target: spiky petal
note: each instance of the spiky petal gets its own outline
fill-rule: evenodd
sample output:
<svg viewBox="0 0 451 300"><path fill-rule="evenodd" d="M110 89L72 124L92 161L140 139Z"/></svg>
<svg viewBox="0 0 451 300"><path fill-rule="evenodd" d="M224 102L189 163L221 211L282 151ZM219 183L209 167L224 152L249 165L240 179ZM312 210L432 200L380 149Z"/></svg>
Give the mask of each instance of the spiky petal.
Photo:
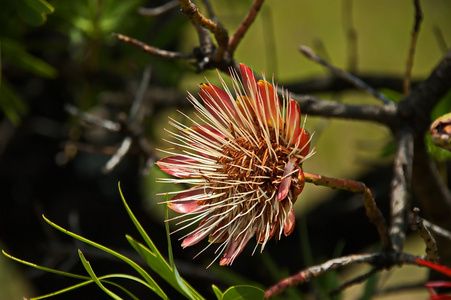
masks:
<svg viewBox="0 0 451 300"><path fill-rule="evenodd" d="M219 265L230 265L243 250L251 238L255 236L262 249L273 236L278 240L283 235L288 236L293 231L295 224L295 216L293 206L302 190L305 182L301 164L314 152L309 152L311 136L301 124L301 111L298 102L286 98L287 93L283 93L283 102L280 101L274 85L265 80L257 81L251 69L240 63L240 75L235 70L231 71L234 95L220 77L223 88L209 84L201 84L199 94L202 101L198 101L194 96L189 95L189 99L197 111L198 122L188 118L194 124L190 127L174 121L170 122L178 131L171 134L175 139L173 143L179 151L164 151L171 155L156 163L165 172L178 178L161 180L165 182L192 184L192 188L182 191L167 202L170 208L187 217L179 224L185 224L181 229L197 223L196 229L183 237L182 247L191 246L208 237L209 245L218 244L218 257L222 256Z"/></svg>

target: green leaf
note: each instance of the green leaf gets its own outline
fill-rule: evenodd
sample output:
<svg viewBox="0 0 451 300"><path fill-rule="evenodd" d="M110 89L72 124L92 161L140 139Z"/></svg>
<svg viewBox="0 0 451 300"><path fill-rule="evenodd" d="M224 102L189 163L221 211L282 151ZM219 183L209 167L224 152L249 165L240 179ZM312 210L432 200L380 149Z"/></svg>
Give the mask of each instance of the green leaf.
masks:
<svg viewBox="0 0 451 300"><path fill-rule="evenodd" d="M242 286L237 286L231 287L224 292L222 300L238 300L243 299L243 300L247 299L251 300L264 299L265 292L263 290L253 286L241 285Z"/></svg>
<svg viewBox="0 0 451 300"><path fill-rule="evenodd" d="M11 122L13 124L17 126L20 122L23 115L27 113L28 107L23 101L15 92L10 86L8 82L3 78L3 80L0 84L0 108Z"/></svg>
<svg viewBox="0 0 451 300"><path fill-rule="evenodd" d="M73 278L86 280L90 280L90 277L71 273L61 271L49 268L44 267L15 257L7 253L3 250L2 251L3 255L11 259L27 266L35 268L43 271L60 275Z"/></svg>
<svg viewBox="0 0 451 300"><path fill-rule="evenodd" d="M100 281L95 274L90 264L86 259L81 251L82 250L78 250L79 256L82 263L88 273L96 284L109 296L114 299L118 300L122 300L123 299L116 294L105 287Z"/></svg>
<svg viewBox="0 0 451 300"><path fill-rule="evenodd" d="M175 267L172 255L172 249L169 234L169 228L166 222L166 229L168 241L168 247L170 264L168 264L146 232L133 213L127 203L123 194L119 182L118 184L119 191L124 205L129 216L143 239L149 248L136 241L130 236L125 236L129 242L134 248L146 261L149 266L160 276L186 297L190 299L204 299L201 295L184 280L181 277ZM166 212L167 214L167 207Z"/></svg>
<svg viewBox="0 0 451 300"><path fill-rule="evenodd" d="M129 265L137 271L144 279L149 285L152 290L159 296L164 299L169 299L166 295L149 274L142 268L136 263L130 259L122 255L117 252L83 237L65 229L54 223L49 220L43 215L44 220L50 225L60 231L70 236L90 245L95 247L120 259Z"/></svg>
<svg viewBox="0 0 451 300"><path fill-rule="evenodd" d="M170 234L169 223L165 221L165 226L168 244L168 251L169 261L176 283L183 291L188 297L190 299L203 299L200 294L196 291L190 286L187 286L186 282L182 279L175 265L173 255ZM165 197L165 219L168 220L168 208L167 204L168 198L168 194L166 194Z"/></svg>
<svg viewBox="0 0 451 300"><path fill-rule="evenodd" d="M55 10L49 3L44 0L16 0L12 1L16 11L20 18L25 22L31 25L36 26L42 25L47 19L47 14L51 13Z"/></svg>
<svg viewBox="0 0 451 300"><path fill-rule="evenodd" d="M161 256L159 256L152 252L146 247L142 244L136 241L131 237L127 235L127 239L132 246L145 260L148 266L161 277L178 291L182 294L189 299L205 299L193 288L183 279L177 274L173 270L167 263L165 259Z"/></svg>
<svg viewBox="0 0 451 300"><path fill-rule="evenodd" d="M2 47L2 58L10 63L16 67L21 69L24 71L29 72L41 77L50 78L55 78L58 74L58 70L46 62L30 54L26 51L22 45L10 39L4 38L1 45Z"/></svg>
<svg viewBox="0 0 451 300"><path fill-rule="evenodd" d="M215 285L213 283L212 288L218 300L222 300L223 298L223 294L219 288Z"/></svg>
<svg viewBox="0 0 451 300"><path fill-rule="evenodd" d="M120 181L118 184L120 195L126 210L130 218L138 231L146 244L150 249L153 252L157 255L162 257L162 256L153 242L149 237L147 233L137 219L131 210L127 203L123 194L120 185Z"/></svg>

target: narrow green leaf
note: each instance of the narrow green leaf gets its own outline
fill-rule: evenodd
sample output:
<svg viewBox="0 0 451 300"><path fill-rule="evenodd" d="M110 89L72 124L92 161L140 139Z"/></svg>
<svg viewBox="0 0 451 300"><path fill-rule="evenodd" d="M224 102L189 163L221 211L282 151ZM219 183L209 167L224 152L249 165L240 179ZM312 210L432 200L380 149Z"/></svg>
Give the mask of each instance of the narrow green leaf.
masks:
<svg viewBox="0 0 451 300"><path fill-rule="evenodd" d="M90 264L86 259L81 251L82 250L78 250L78 253L81 261L86 270L91 277L98 286L109 296L114 299L118 300L122 300L122 298L116 294L105 287L100 281L95 274Z"/></svg>
<svg viewBox="0 0 451 300"><path fill-rule="evenodd" d="M155 293L163 299L167 299L167 297L163 290L162 290L149 274L136 263L130 259L122 255L117 252L83 237L65 229L54 223L49 220L43 215L43 219L50 225L56 229L70 236L90 245L97 248L118 258L128 264L138 272L150 286Z"/></svg>
<svg viewBox="0 0 451 300"><path fill-rule="evenodd" d="M204 299L199 293L184 280L182 279L174 265L174 261L172 255L172 251L171 242L169 236L169 228L166 222L166 230L168 238L168 247L170 264L168 264L135 216L128 205L122 192L119 181L118 185L119 191L124 205L129 216L143 239L149 248L136 241L130 236L125 236L129 242L141 256L145 259L147 263L152 269L181 293L191 299ZM167 207L166 209L166 215L167 213Z"/></svg>
<svg viewBox="0 0 451 300"><path fill-rule="evenodd" d="M186 297L190 299L204 299L201 295L182 278L178 274L178 280L176 275L173 270L161 256L157 256L146 247L129 236L126 236L128 241L137 252L145 259L148 266L161 277L172 286L179 292ZM185 287L183 289L182 285Z"/></svg>
<svg viewBox="0 0 451 300"><path fill-rule="evenodd" d="M224 292L222 300L253 300L264 299L265 292L263 290L256 287L244 285L240 285L242 286L237 286L231 287Z"/></svg>
<svg viewBox="0 0 451 300"><path fill-rule="evenodd" d="M28 109L27 105L23 101L11 87L7 81L4 78L0 85L0 109L10 121L13 125L17 126L20 124L22 117L27 113Z"/></svg>
<svg viewBox="0 0 451 300"><path fill-rule="evenodd" d="M80 275L61 271L49 268L44 267L15 257L7 253L3 250L2 251L3 255L11 259L27 266L31 267L47 272L68 277L85 280L90 280L91 278L87 276Z"/></svg>
<svg viewBox="0 0 451 300"><path fill-rule="evenodd" d="M189 299L203 299L203 297L196 291L190 286L187 286L185 282L181 277L175 265L173 255L170 234L169 223L165 222L166 233L167 237L168 245L168 252L170 265L173 271L173 274L176 281L176 283L184 292ZM165 219L168 220L168 208L167 204L168 198L168 194L166 194L165 197Z"/></svg>
<svg viewBox="0 0 451 300"><path fill-rule="evenodd" d="M49 14L54 12L54 7L44 0L25 0L29 7L33 8L36 12L47 14Z"/></svg>
<svg viewBox="0 0 451 300"><path fill-rule="evenodd" d="M32 73L38 76L48 78L55 78L58 74L57 69L41 59L30 54L26 51L22 45L10 39L4 38L1 45L2 47L2 57L16 67L28 72Z"/></svg>
<svg viewBox="0 0 451 300"><path fill-rule="evenodd" d="M223 298L223 294L219 288L215 285L213 283L212 288L218 300L222 300Z"/></svg>
<svg viewBox="0 0 451 300"><path fill-rule="evenodd" d="M127 203L123 194L120 186L120 182L119 181L118 186L121 198L128 214L130 218L140 234L144 241L150 249L151 251L157 253L155 254L162 257L157 248L139 222L131 210Z"/></svg>

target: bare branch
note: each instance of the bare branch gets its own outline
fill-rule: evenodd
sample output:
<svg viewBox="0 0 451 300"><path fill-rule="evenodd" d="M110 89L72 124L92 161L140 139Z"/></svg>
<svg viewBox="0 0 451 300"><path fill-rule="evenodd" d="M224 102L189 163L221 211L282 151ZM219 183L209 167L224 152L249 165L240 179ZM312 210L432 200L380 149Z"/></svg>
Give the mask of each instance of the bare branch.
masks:
<svg viewBox="0 0 451 300"><path fill-rule="evenodd" d="M326 67L334 74L350 82L360 89L369 93L378 99L380 99L384 104L389 105L394 105L392 101L387 98L381 93L375 90L358 78L344 71L337 68L329 63L319 56L314 53L309 47L304 46L300 46L299 49L305 56L316 62L317 62Z"/></svg>
<svg viewBox="0 0 451 300"><path fill-rule="evenodd" d="M268 299L280 293L290 287L308 282L312 279L331 271L345 267L352 264L363 263L369 264L380 270L387 269L394 265L410 264L420 266L426 266L419 263L416 257L410 254L402 253L397 254L392 252L380 252L376 253L351 255L333 259L319 265L309 267L283 280L267 289L265 293L265 298Z"/></svg>
<svg viewBox="0 0 451 300"><path fill-rule="evenodd" d="M218 44L213 60L217 62L223 59L223 58L228 46L228 34L225 28L209 19L203 16L199 11L196 5L189 0L179 0L181 7L182 12L190 19L194 22L198 24L212 32Z"/></svg>
<svg viewBox="0 0 451 300"><path fill-rule="evenodd" d="M359 284L367 280L372 276L381 270L378 268L374 268L369 271L343 284L338 288L330 292L330 295L336 295L340 293L346 289L354 285Z"/></svg>
<svg viewBox="0 0 451 300"><path fill-rule="evenodd" d="M119 123L108 120L103 119L91 114L84 113L74 106L67 104L65 107L66 111L70 113L70 114L79 118L85 122L108 130L113 132L117 132L121 130L122 126Z"/></svg>
<svg viewBox="0 0 451 300"><path fill-rule="evenodd" d="M372 121L392 127L395 124L396 108L392 106L351 105L347 104L343 104L335 101L327 101L311 96L302 96L291 94L291 97L299 103L303 113L311 115L349 119Z"/></svg>
<svg viewBox="0 0 451 300"><path fill-rule="evenodd" d="M411 200L411 180L413 157L413 133L409 130L400 131L397 140L398 140L398 144L396 156L394 164L394 174L391 185L391 222L390 235L394 251L401 252L405 240L406 222L407 213Z"/></svg>
<svg viewBox="0 0 451 300"><path fill-rule="evenodd" d="M409 95L411 88L411 73L412 71L415 52L416 45L419 32L422 19L423 19L423 15L420 4L420 0L413 0L414 4L415 10L414 24L410 42L408 58L407 59L406 70L404 80L404 95Z"/></svg>
<svg viewBox="0 0 451 300"><path fill-rule="evenodd" d="M429 127L430 123L430 113L435 106L441 99L451 88L451 49L443 58L428 78L417 86L412 92L398 103L398 109L399 113L402 118L409 119L410 125L414 128L416 133L421 133L421 136Z"/></svg>
<svg viewBox="0 0 451 300"><path fill-rule="evenodd" d="M233 55L239 43L255 19L260 9L263 4L264 0L254 0L254 1L250 9L242 22L235 32L231 37L228 43L228 50L229 54L233 57Z"/></svg>
<svg viewBox="0 0 451 300"><path fill-rule="evenodd" d="M111 34L119 39L119 40L132 45L145 52L151 55L167 59L191 59L195 56L191 53L185 53L169 51L160 49L146 44L140 41L124 35L116 33Z"/></svg>
<svg viewBox="0 0 451 300"><path fill-rule="evenodd" d="M413 209L414 219L414 223L417 231L426 244L426 255L428 260L430 261L437 262L439 261L437 245L436 246L436 241L427 228L424 224L423 220L419 215L420 211L417 207Z"/></svg>
<svg viewBox="0 0 451 300"><path fill-rule="evenodd" d="M331 188L344 190L363 195L364 205L367 215L371 223L375 225L379 234L382 245L384 250L391 250L392 247L385 219L377 206L370 190L366 187L364 183L351 180L332 178L320 175L304 172L305 177L305 181L317 185L326 186Z"/></svg>
<svg viewBox="0 0 451 300"><path fill-rule="evenodd" d="M161 15L178 6L180 1L176 0L171 0L173 1L168 2L163 5L159 6L160 7L150 8L140 7L138 10L138 14L145 16L156 16Z"/></svg>

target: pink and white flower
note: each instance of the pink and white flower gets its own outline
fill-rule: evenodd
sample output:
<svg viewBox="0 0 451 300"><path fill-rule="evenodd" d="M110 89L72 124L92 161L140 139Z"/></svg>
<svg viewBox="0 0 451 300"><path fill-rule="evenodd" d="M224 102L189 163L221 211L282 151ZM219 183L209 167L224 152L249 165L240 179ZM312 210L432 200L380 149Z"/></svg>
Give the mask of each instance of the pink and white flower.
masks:
<svg viewBox="0 0 451 300"><path fill-rule="evenodd" d="M280 239L282 235L288 236L294 230L295 220L293 206L303 189L305 182L301 164L314 153L309 151L311 138L301 121L301 111L298 103L289 97L285 90L281 102L277 93L277 87L264 80L257 81L251 69L240 63L240 77L237 71L231 70L233 94L219 75L223 89L208 83L200 84L200 101L190 94L188 99L196 109L199 122L186 116L192 124L191 128L173 120L169 122L177 131L172 133L178 152L162 151L172 155L158 161L157 165L165 172L177 178L163 180L166 182L192 185L192 187L180 192L167 202L168 207L186 217L179 225L184 224L177 231L198 223L197 228L183 238L182 247L192 246L207 237L210 244L215 243L219 245L216 252L220 258L220 265L230 265L241 252L251 238L255 237L262 250L270 238Z"/></svg>

